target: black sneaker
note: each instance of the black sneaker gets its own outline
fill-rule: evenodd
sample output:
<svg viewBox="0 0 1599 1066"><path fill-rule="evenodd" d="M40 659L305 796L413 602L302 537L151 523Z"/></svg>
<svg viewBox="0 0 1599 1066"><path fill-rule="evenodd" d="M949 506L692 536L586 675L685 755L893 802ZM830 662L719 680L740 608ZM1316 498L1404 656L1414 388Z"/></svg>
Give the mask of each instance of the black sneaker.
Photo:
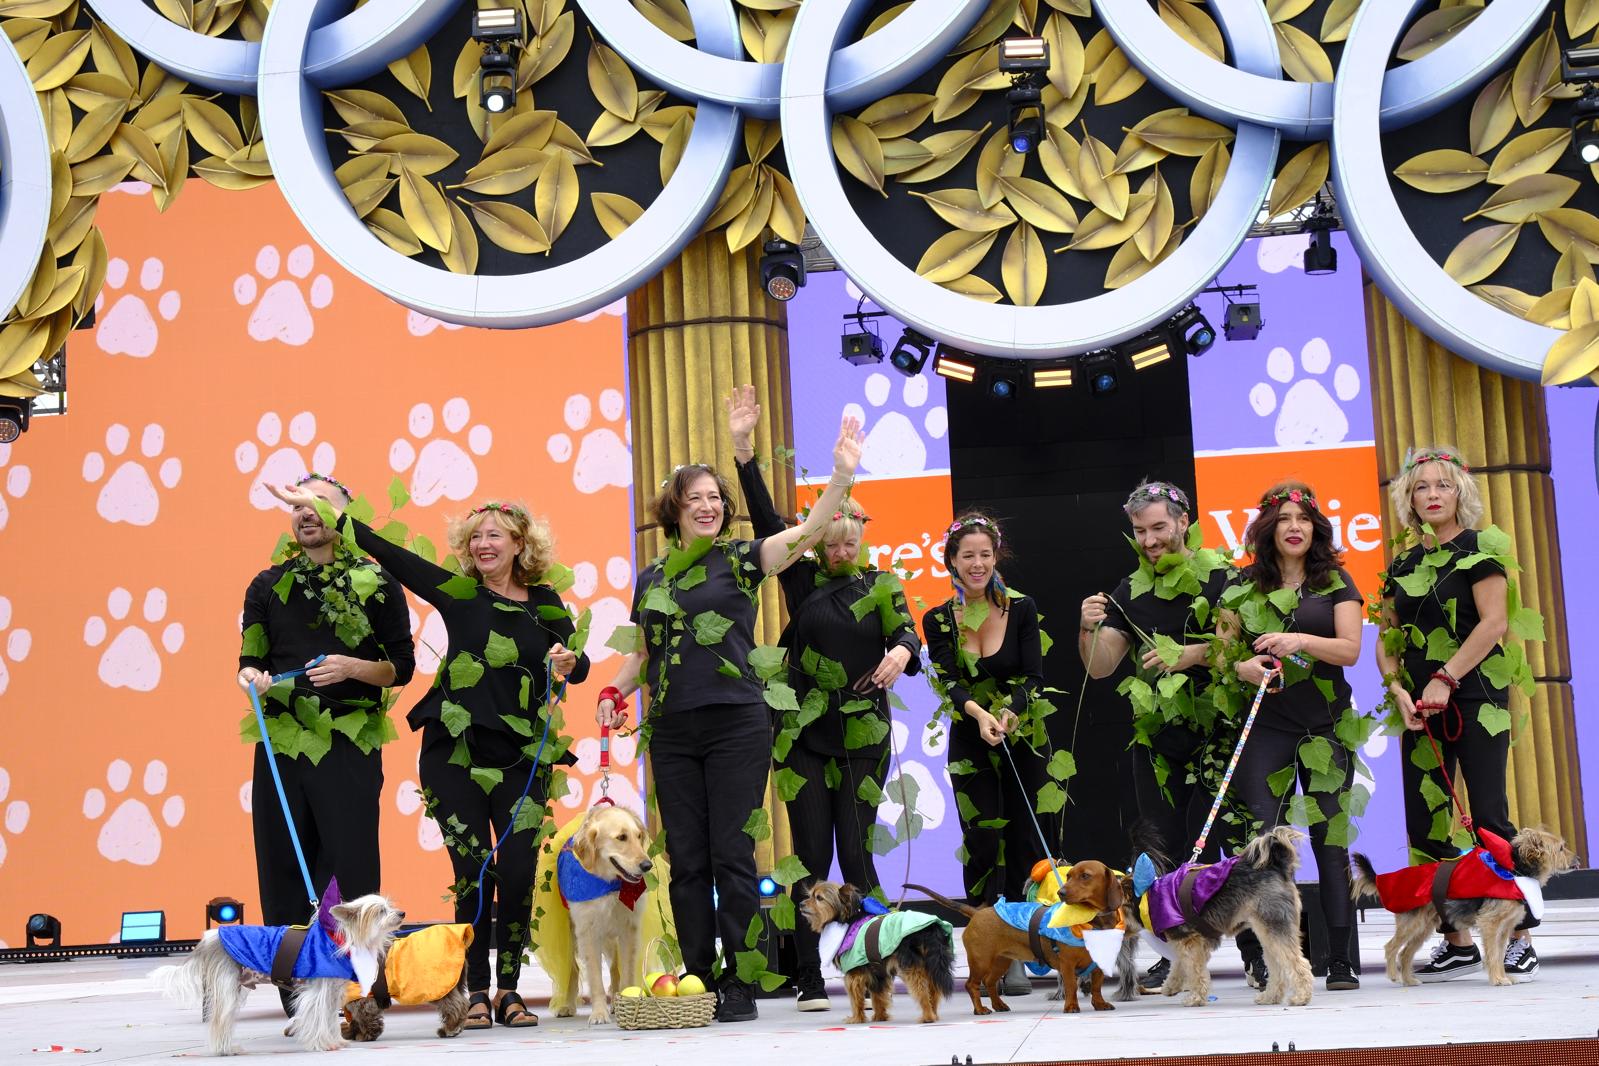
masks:
<svg viewBox="0 0 1599 1066"><path fill-rule="evenodd" d="M1480 972L1483 966L1480 952L1475 944L1464 948L1453 945L1445 939L1436 946L1429 961L1414 970L1414 976L1423 983L1441 982Z"/></svg>
<svg viewBox="0 0 1599 1066"><path fill-rule="evenodd" d="M757 1019L758 1011L750 987L739 981L726 981L719 990L719 998L715 1013L715 1017L718 1022L743 1022Z"/></svg>
<svg viewBox="0 0 1599 1066"><path fill-rule="evenodd" d="M1255 955L1244 960L1246 982L1250 988L1257 990L1265 990L1269 980L1269 971L1263 955Z"/></svg>
<svg viewBox="0 0 1599 1066"><path fill-rule="evenodd" d="M1508 944L1504 959L1505 972L1514 983L1530 982L1537 972L1539 964L1536 953L1529 940L1514 938Z"/></svg>
<svg viewBox="0 0 1599 1066"><path fill-rule="evenodd" d="M1351 964L1348 960L1334 957L1329 959L1325 984L1328 991L1358 990L1360 986L1359 978L1353 971Z"/></svg>
<svg viewBox="0 0 1599 1066"><path fill-rule="evenodd" d="M1143 974L1138 979L1138 986L1141 994L1159 994L1165 983L1172 967L1169 959L1161 958Z"/></svg>
<svg viewBox="0 0 1599 1066"><path fill-rule="evenodd" d="M830 1010L830 1006L825 983L821 975L820 966L815 964L801 967L794 978L797 995L797 1009L802 1012L813 1012Z"/></svg>

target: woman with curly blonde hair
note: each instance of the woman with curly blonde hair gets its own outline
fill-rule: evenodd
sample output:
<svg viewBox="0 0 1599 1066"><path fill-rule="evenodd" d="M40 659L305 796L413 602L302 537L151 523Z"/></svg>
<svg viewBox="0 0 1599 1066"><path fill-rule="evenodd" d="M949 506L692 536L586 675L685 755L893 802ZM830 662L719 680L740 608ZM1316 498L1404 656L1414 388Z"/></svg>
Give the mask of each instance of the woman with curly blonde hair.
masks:
<svg viewBox="0 0 1599 1066"><path fill-rule="evenodd" d="M449 542L462 570L454 573L394 543L347 515L339 521L354 533L355 542L399 582L437 610L447 630L449 659L440 663L436 683L407 716L410 727L423 733L418 769L433 819L445 828L457 884L456 921L475 925L466 965L469 1004L466 1029L489 1028L495 1019L511 1028L538 1024L516 990L530 924L538 817L514 816L537 755L542 765L524 806L542 804L547 796L548 769L560 752L561 738L552 735L539 751L550 709L544 694L556 677L582 682L590 668L587 657L568 647L576 628L557 591L545 582L555 560L549 527L518 503L490 499L449 524ZM483 850L500 841L483 881L484 891L498 896L498 908L476 898ZM317 505L304 490L286 487L274 493L289 505ZM489 1000L491 932L498 947L498 996Z"/></svg>

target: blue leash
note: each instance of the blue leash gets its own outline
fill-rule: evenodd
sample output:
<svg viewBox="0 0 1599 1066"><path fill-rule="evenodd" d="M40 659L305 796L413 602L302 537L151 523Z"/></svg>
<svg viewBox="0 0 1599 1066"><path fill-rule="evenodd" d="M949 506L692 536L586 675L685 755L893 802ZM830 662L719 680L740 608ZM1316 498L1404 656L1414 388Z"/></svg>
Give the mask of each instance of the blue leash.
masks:
<svg viewBox="0 0 1599 1066"><path fill-rule="evenodd" d="M268 757L268 762L313 913L319 904L294 820L289 807L272 746L260 696L254 684L243 685L248 692L257 719L260 735ZM302 675L324 661L326 655L319 655L303 667L270 676L270 682L274 685L284 680Z"/></svg>

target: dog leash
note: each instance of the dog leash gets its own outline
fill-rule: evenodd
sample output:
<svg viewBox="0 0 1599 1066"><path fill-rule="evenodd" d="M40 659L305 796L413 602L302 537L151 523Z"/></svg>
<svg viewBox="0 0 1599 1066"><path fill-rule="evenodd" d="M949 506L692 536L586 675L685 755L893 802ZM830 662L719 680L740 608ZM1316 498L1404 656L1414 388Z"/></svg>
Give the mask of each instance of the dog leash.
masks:
<svg viewBox="0 0 1599 1066"><path fill-rule="evenodd" d="M1439 745L1431 730L1429 722L1430 716L1423 714L1421 720L1424 733L1434 754L1438 771L1445 783L1447 790L1455 809L1460 815L1462 825L1479 845L1481 844L1472 819L1461 802L1453 786L1452 777L1446 769ZM1460 730L1451 738L1446 726L1444 734L1446 742L1458 740L1464 729L1463 716L1453 701L1439 705L1420 703L1416 705L1418 710L1427 707L1434 707L1442 712L1453 710L1460 722Z"/></svg>
<svg viewBox="0 0 1599 1066"><path fill-rule="evenodd" d="M1065 898L1066 887L1060 873L1031 802L1024 805L1028 813L1038 839L1043 849L1043 857L1049 861L1051 870L1056 878L1062 902ZM1008 743L1002 738L1000 744L1023 796L1027 796L1027 788L1020 775Z"/></svg>
<svg viewBox="0 0 1599 1066"><path fill-rule="evenodd" d="M1212 828L1222 806L1235 770L1265 695L1269 692L1282 691L1282 671L1279 665L1266 669L1255 696L1250 711L1246 719L1215 798L1189 860L1190 864L1197 862L1205 847ZM1276 687L1272 687L1273 681L1277 682Z"/></svg>
<svg viewBox="0 0 1599 1066"><path fill-rule="evenodd" d="M611 725L601 723L599 734L599 768L601 775L600 787L601 797L595 802L596 806L604 805L614 806L615 802L608 796L611 772L610 749ZM625 712L620 706L617 711L623 711L625 717Z"/></svg>
<svg viewBox="0 0 1599 1066"><path fill-rule="evenodd" d="M315 890L278 768L259 694L254 684L241 682L242 687L248 692L257 721L262 742L265 747L268 763L306 890L313 916L320 904ZM269 686L304 674L325 660L326 655L318 655L304 666L271 676Z"/></svg>

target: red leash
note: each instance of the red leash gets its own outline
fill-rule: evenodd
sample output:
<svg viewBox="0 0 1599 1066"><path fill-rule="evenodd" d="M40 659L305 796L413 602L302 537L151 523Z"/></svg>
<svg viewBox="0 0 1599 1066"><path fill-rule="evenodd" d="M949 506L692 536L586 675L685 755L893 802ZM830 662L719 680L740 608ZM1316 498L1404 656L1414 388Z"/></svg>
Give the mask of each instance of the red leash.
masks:
<svg viewBox="0 0 1599 1066"><path fill-rule="evenodd" d="M1423 713L1421 717L1422 727L1436 760L1438 770L1444 781L1455 810L1460 813L1462 826L1477 840L1477 835L1472 819L1461 802L1454 788L1451 775L1446 768L1439 745L1430 728L1429 716ZM1443 735L1446 742L1453 743L1460 739L1464 731L1463 715L1454 700L1435 704L1417 700L1415 706L1418 712L1433 708L1445 715ZM1433 676L1441 680L1453 690L1458 684L1441 671ZM1447 715L1451 710L1454 714L1456 727L1451 735Z"/></svg>

